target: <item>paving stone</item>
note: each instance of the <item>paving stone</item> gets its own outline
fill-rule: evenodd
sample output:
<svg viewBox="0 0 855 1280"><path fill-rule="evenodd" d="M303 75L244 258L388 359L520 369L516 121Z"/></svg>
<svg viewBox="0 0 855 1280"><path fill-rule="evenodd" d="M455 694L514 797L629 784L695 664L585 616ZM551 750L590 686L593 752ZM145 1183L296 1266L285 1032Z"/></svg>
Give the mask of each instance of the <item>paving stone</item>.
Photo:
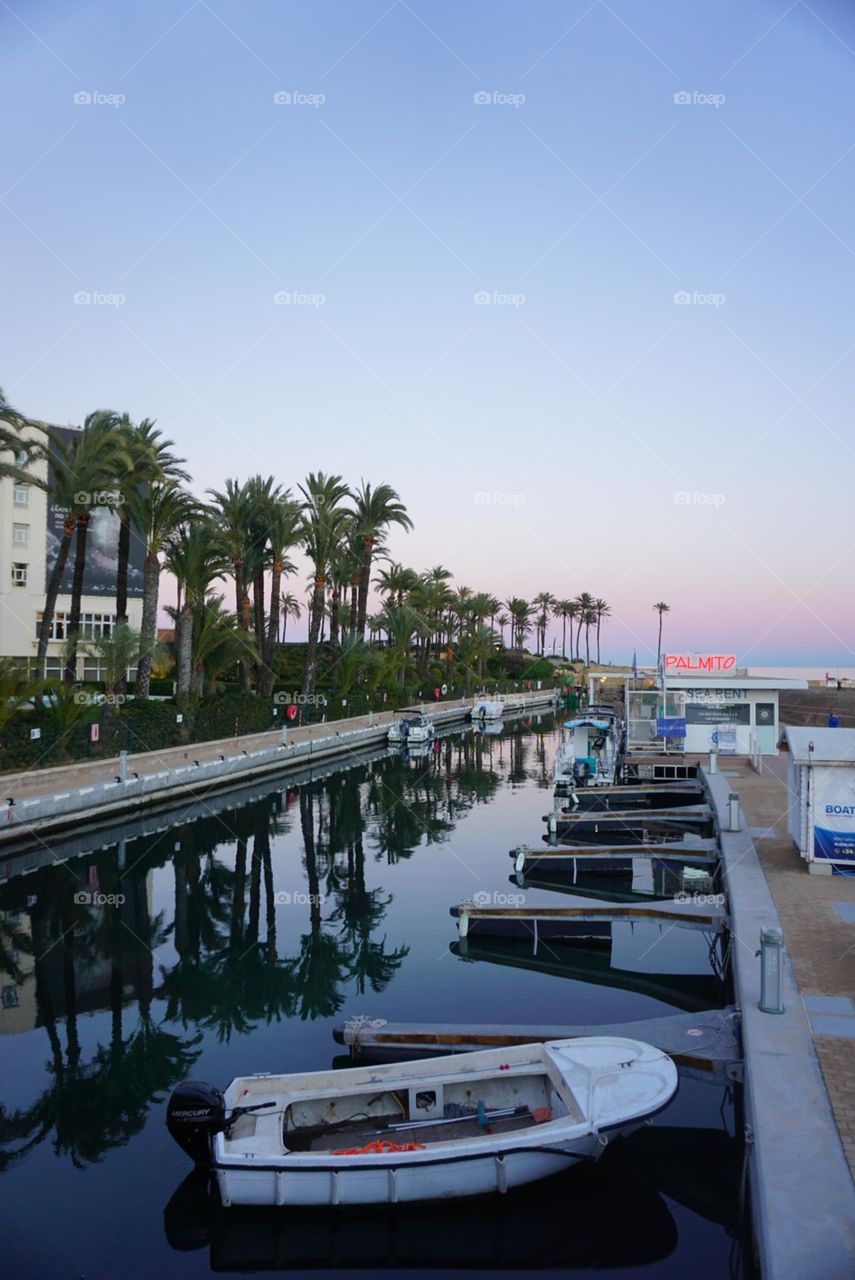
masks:
<svg viewBox="0 0 855 1280"><path fill-rule="evenodd" d="M813 1031L815 1035L833 1036L855 1040L855 1020L847 1018L819 1015L811 1015L809 1020Z"/></svg>
<svg viewBox="0 0 855 1280"><path fill-rule="evenodd" d="M833 1014L840 1016L846 1016L855 1017L855 1008L852 1001L844 997L834 997L819 995L805 995L803 999L804 1006L810 1013Z"/></svg>
<svg viewBox="0 0 855 1280"><path fill-rule="evenodd" d="M845 923L855 923L855 903L841 903L835 902L833 905L836 912Z"/></svg>

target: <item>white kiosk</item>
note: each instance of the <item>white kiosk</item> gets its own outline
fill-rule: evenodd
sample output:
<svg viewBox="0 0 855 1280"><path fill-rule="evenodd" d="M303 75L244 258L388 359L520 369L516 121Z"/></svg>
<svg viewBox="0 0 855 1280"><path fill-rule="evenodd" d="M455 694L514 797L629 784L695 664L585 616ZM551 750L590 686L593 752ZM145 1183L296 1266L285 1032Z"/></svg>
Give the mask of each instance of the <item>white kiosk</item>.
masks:
<svg viewBox="0 0 855 1280"><path fill-rule="evenodd" d="M788 831L811 873L833 874L835 868L855 869L855 729L784 726L784 735L790 754L788 777Z"/></svg>

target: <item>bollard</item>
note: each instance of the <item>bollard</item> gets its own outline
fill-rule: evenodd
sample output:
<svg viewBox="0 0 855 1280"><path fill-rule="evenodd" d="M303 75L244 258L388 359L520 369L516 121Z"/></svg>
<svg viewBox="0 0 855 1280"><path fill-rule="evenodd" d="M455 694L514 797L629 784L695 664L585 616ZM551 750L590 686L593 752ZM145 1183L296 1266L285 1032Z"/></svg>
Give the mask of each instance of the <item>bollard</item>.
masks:
<svg viewBox="0 0 855 1280"><path fill-rule="evenodd" d="M127 762L128 754L126 750L119 751L119 781L124 784L127 780Z"/></svg>
<svg viewBox="0 0 855 1280"><path fill-rule="evenodd" d="M288 731L287 722L283 722L281 733L281 743L283 746L288 744Z"/></svg>
<svg viewBox="0 0 855 1280"><path fill-rule="evenodd" d="M730 792L729 797L729 831L734 832L740 830L740 816L739 797L737 793Z"/></svg>
<svg viewBox="0 0 855 1280"><path fill-rule="evenodd" d="M715 749L711 749L709 755L709 771L711 775L717 773L717 757L718 753Z"/></svg>
<svg viewBox="0 0 855 1280"><path fill-rule="evenodd" d="M783 1001L783 935L781 929L775 926L761 929L761 949L756 953L761 959L761 991L759 1008L763 1013L781 1014L785 1011Z"/></svg>
<svg viewBox="0 0 855 1280"><path fill-rule="evenodd" d="M553 813L549 815L548 826L548 831L551 840L555 840L557 836L557 816Z"/></svg>

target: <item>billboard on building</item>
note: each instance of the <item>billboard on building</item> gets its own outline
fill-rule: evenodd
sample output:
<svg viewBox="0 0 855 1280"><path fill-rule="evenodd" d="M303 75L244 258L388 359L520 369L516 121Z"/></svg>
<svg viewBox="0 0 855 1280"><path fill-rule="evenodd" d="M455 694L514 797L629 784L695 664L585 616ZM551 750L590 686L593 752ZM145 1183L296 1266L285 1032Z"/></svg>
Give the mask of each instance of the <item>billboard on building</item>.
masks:
<svg viewBox="0 0 855 1280"><path fill-rule="evenodd" d="M91 495L90 509L91 513L86 546L86 560L82 594L92 596L115 597L118 562L120 517L105 504L105 495ZM46 538L46 586L55 565L63 535L65 511L48 498ZM138 533L132 527L128 571L128 594L130 598L143 596L145 546ZM60 592L67 595L72 591L76 536L72 541L60 585ZM73 438L76 433L72 428L52 428L64 443Z"/></svg>
<svg viewBox="0 0 855 1280"><path fill-rule="evenodd" d="M855 861L855 778L851 767L814 767L812 771L814 787L813 802L814 828L814 844L813 855L815 859L845 862Z"/></svg>

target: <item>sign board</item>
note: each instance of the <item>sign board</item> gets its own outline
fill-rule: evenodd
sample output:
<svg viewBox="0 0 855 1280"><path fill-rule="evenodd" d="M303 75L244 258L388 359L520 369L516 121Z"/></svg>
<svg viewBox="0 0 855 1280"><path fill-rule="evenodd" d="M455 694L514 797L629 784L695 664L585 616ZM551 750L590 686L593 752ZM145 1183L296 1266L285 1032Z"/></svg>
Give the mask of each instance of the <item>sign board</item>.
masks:
<svg viewBox="0 0 855 1280"><path fill-rule="evenodd" d="M443 684L441 687L441 692L444 697L448 693L448 688L447 684Z"/></svg>
<svg viewBox="0 0 855 1280"><path fill-rule="evenodd" d="M720 703L722 704L688 702L685 707L685 717L688 724L707 725L750 725L750 703Z"/></svg>
<svg viewBox="0 0 855 1280"><path fill-rule="evenodd" d="M90 738L91 742L95 743L99 741L100 733L100 725L97 723L93 723L90 727Z"/></svg>
<svg viewBox="0 0 855 1280"><path fill-rule="evenodd" d="M735 753L737 749L736 728L723 727L713 731L710 735L710 745L711 749L724 753Z"/></svg>
<svg viewBox="0 0 855 1280"><path fill-rule="evenodd" d="M30 730L30 740L39 740L41 737L41 728L34 728Z"/></svg>
<svg viewBox="0 0 855 1280"><path fill-rule="evenodd" d="M813 843L813 857L818 860L828 861L855 862L855 785L851 768L844 767L828 768L814 767L812 771L814 784L813 805L814 822Z"/></svg>
<svg viewBox="0 0 855 1280"><path fill-rule="evenodd" d="M686 719L682 717L657 717L655 723L655 736L664 738L668 737L679 738L686 738Z"/></svg>
<svg viewBox="0 0 855 1280"><path fill-rule="evenodd" d="M719 674L725 672L732 672L736 664L736 654L711 653L707 654L687 653L665 654L663 660L665 674L677 675L698 673L711 674Z"/></svg>

